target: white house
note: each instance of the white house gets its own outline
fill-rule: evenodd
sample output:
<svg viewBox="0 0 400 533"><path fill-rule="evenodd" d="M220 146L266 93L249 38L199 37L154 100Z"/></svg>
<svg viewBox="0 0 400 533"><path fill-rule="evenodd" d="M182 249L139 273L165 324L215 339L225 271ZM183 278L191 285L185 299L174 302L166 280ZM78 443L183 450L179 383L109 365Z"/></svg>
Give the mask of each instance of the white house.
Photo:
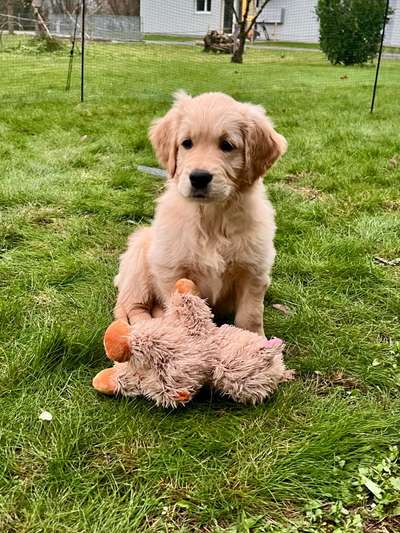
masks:
<svg viewBox="0 0 400 533"><path fill-rule="evenodd" d="M141 0L140 12L142 21L142 29L143 33L165 34L203 36L210 30L216 29L221 30L224 26L225 0Z"/></svg>
<svg viewBox="0 0 400 533"><path fill-rule="evenodd" d="M146 33L203 36L210 30L220 30L231 31L233 24L233 15L232 4L235 3L237 10L240 4L240 0L141 0L141 7L142 31ZM279 41L292 41L317 43L319 39L319 23L315 13L317 0L270 0L259 17L259 23L257 27L261 39L267 38ZM394 12L386 29L385 44L389 46L400 46L400 0L390 0L390 4ZM254 0L257 6L264 0Z"/></svg>

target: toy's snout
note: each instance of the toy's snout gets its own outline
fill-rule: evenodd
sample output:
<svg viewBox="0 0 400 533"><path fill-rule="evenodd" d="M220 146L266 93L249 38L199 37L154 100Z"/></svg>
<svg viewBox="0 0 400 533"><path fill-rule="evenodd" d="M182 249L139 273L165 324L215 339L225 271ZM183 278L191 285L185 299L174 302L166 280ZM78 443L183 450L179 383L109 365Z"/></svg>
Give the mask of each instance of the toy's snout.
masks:
<svg viewBox="0 0 400 533"><path fill-rule="evenodd" d="M104 346L107 357L113 361L124 362L130 358L130 353L128 337L129 335L129 324L122 320L115 320L106 330L104 337Z"/></svg>
<svg viewBox="0 0 400 533"><path fill-rule="evenodd" d="M277 348L281 347L284 343L284 342L282 339L274 337L274 338L269 339L265 339L265 347L268 348Z"/></svg>

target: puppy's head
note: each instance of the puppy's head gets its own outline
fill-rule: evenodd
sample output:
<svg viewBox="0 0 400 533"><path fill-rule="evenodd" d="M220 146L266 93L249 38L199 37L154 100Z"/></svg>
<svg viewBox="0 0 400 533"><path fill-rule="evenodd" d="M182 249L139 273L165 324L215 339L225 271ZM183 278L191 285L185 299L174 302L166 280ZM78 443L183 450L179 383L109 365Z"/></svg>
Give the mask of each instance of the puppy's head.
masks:
<svg viewBox="0 0 400 533"><path fill-rule="evenodd" d="M176 181L178 190L182 196L199 202L224 201L236 192L244 190L265 174L266 170L287 150L287 143L283 136L276 132L262 107L246 103L241 103L222 93L206 93L194 98L181 91L175 95L175 103L169 112L162 118L155 121L150 129L150 139L160 162L167 170L170 177Z"/></svg>

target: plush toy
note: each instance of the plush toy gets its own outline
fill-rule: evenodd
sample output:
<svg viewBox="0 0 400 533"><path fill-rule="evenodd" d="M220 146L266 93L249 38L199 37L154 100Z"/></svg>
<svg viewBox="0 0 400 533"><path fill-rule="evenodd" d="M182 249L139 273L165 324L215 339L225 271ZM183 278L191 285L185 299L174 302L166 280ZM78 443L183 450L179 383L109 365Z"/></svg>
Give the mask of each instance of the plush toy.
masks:
<svg viewBox="0 0 400 533"><path fill-rule="evenodd" d="M107 356L116 363L114 367L103 370L92 380L95 390L108 394L120 394L126 396L144 396L165 407L176 407L189 401L205 383L210 384L212 388L238 402L255 404L262 401L273 393L280 382L292 379L293 372L285 369L282 356L283 340L275 338L269 340L254 333L227 325L218 328L213 322L210 307L198 295L196 286L189 280L182 279L177 282L175 292L163 316L139 322L131 326L121 320L114 321L105 332L104 343Z"/></svg>

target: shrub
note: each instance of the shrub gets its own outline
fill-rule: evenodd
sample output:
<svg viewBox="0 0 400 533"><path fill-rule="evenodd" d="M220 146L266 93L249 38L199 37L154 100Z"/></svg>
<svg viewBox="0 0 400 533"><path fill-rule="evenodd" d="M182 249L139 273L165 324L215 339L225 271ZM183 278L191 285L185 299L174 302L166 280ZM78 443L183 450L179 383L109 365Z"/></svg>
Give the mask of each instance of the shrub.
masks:
<svg viewBox="0 0 400 533"><path fill-rule="evenodd" d="M62 40L52 36L51 37L45 34L42 34L35 37L28 41L27 46L30 50L31 53L38 54L47 53L64 52L66 49L66 45Z"/></svg>
<svg viewBox="0 0 400 533"><path fill-rule="evenodd" d="M316 12L320 22L320 47L332 64L342 64L346 65L361 64L373 59L378 52L386 5L386 0L319 0Z"/></svg>

